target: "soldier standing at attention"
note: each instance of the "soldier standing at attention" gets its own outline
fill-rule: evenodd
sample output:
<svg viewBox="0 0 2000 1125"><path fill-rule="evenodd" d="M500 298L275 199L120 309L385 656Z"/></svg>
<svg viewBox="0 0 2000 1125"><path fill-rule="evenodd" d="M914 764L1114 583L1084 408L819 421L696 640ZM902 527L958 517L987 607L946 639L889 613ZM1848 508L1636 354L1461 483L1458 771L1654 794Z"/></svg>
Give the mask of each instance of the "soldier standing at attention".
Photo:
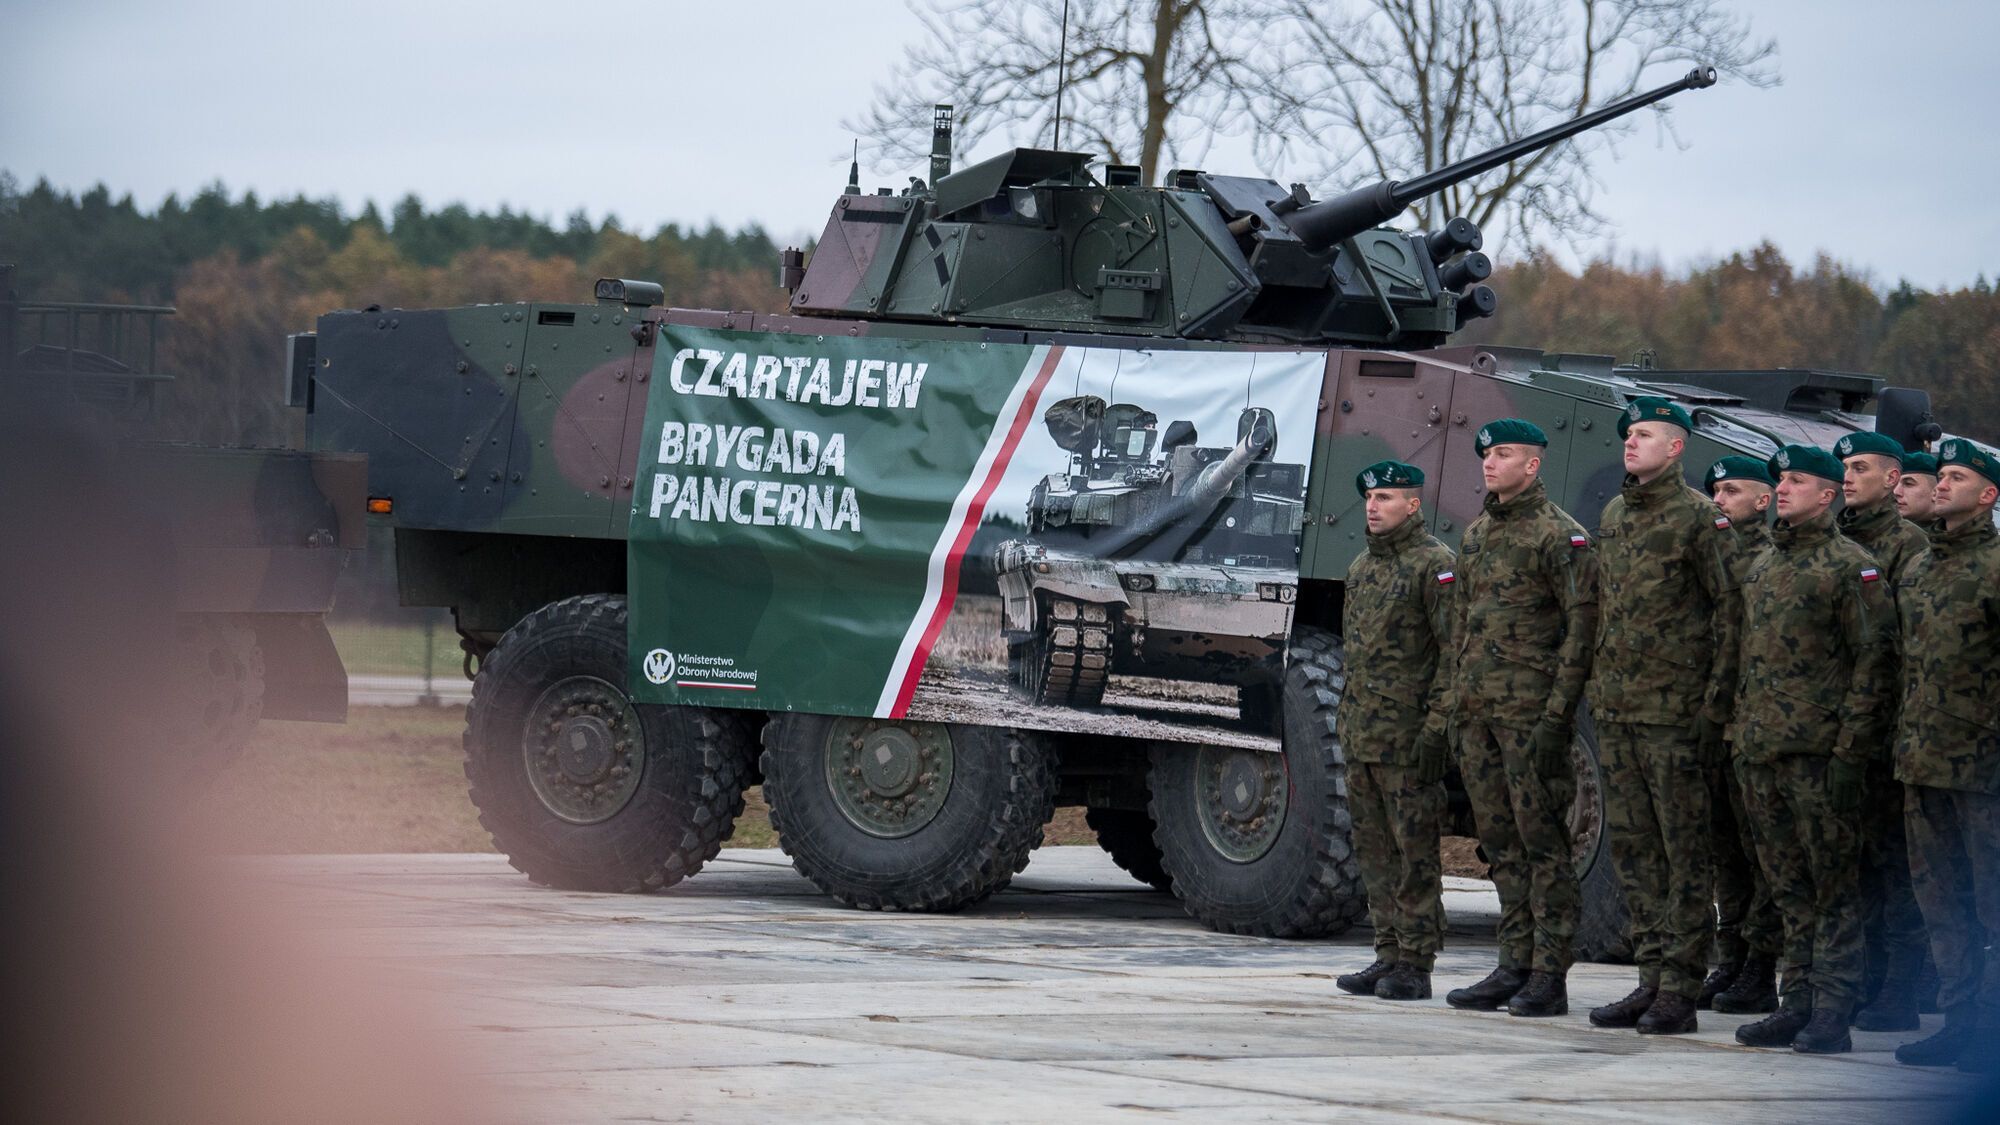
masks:
<svg viewBox="0 0 2000 1125"><path fill-rule="evenodd" d="M1779 478L1772 546L1752 567L1745 582L1740 696L1731 740L1761 865L1784 924L1780 1010L1735 1031L1737 1041L1755 1047L1791 1047L1806 1054L1850 1051L1849 1020L1864 980L1858 857L1861 804L1871 756L1881 754L1893 695L1894 615L1883 571L1865 551L1835 532L1831 509L1843 472L1837 459L1817 447L1787 445L1771 462Z"/></svg>
<svg viewBox="0 0 2000 1125"><path fill-rule="evenodd" d="M1706 776L1725 756L1723 736L1732 713L1740 623L1735 537L1729 518L1683 480L1682 457L1694 425L1684 408L1664 398L1641 395L1619 417L1626 474L1621 491L1604 509L1598 531L1599 628L1588 691L1605 772L1606 828L1624 896L1631 911L1633 949L1641 979L1629 996L1591 1011L1592 1025L1636 1029L1643 1034L1684 1034L1697 1030L1696 1008L1713 939L1710 799Z"/></svg>
<svg viewBox="0 0 2000 1125"><path fill-rule="evenodd" d="M1538 475L1548 438L1536 425L1520 419L1500 419L1481 428L1475 442L1487 491L1483 513L1468 526L1461 544L1456 609L1451 636L1451 696L1457 721L1460 766L1501 904L1499 964L1484 980L1446 995L1452 1007L1489 1011L1504 1005L1516 1017L1567 1014L1566 978L1579 911L1579 893L1567 826L1576 780L1570 749L1575 712L1588 675L1596 622L1596 569L1589 539L1581 527L1550 499Z"/></svg>
<svg viewBox="0 0 2000 1125"><path fill-rule="evenodd" d="M1939 468L1936 456L1921 451L1902 454L1902 472L1894 491L1897 510L1903 518L1922 527L1931 522Z"/></svg>
<svg viewBox="0 0 2000 1125"><path fill-rule="evenodd" d="M1984 948L2000 933L2000 661L2000 540L1993 523L1993 508L2000 495L2000 455L1956 437L1941 444L1930 550L1913 562L1900 587L1907 694L1895 747L1895 777L1907 785L1905 808L1912 875L1940 978L1939 1002L1946 1012L1946 1026L1931 1037L1898 1047L1897 1060L1914 1065L1958 1065L1961 1070L1986 1073L2000 1067L2000 956Z"/></svg>
<svg viewBox="0 0 2000 1125"><path fill-rule="evenodd" d="M1367 891L1377 960L1367 968L1336 978L1336 985L1347 992L1393 1000L1430 999L1432 967L1442 940L1440 837L1443 817L1448 675L1442 668L1455 575L1452 551L1428 533L1421 509L1422 470L1399 461L1383 461L1361 471L1355 484L1364 501L1368 549L1349 567L1342 620L1347 659L1347 686L1337 715L1345 752L1354 844Z"/></svg>
<svg viewBox="0 0 2000 1125"><path fill-rule="evenodd" d="M1767 1013L1778 1007L1775 974L1783 927L1756 858L1743 798L1732 765L1726 760L1708 769L1712 826L1710 841L1715 872L1715 967L1703 985L1696 1007L1734 1014ZM1737 537L1737 578L1739 584L1770 543L1768 520L1776 483L1765 459L1736 455L1719 458L1705 474L1705 485Z"/></svg>
<svg viewBox="0 0 2000 1125"><path fill-rule="evenodd" d="M1899 1031L1919 1028L1917 989L1926 945L1922 917L1911 887L1905 831L1902 787L1893 782L1890 756L1886 751L1869 755L1872 771L1865 790L1861 829L1864 936L1867 954L1863 1007L1854 1017L1854 1027L1868 1031ZM1912 560L1929 548L1923 529L1898 514L1895 493L1901 479L1903 449L1899 442L1876 432L1844 434L1833 448L1844 465L1843 495L1846 505L1835 522L1843 534L1866 550L1880 566L1892 595ZM1894 736L1893 701L1891 723L1883 733L1885 741Z"/></svg>

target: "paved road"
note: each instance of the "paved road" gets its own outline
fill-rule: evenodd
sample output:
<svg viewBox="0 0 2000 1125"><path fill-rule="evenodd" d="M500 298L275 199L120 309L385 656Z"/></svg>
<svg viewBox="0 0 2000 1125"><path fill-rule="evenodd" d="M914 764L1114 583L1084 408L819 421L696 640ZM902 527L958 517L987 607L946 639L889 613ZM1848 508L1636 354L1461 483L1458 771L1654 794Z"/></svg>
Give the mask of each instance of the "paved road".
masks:
<svg viewBox="0 0 2000 1125"><path fill-rule="evenodd" d="M358 706L407 706L419 704L425 690L425 680L419 676L351 675L349 679L349 703ZM454 674L434 677L430 690L441 703L463 703L470 700L472 683Z"/></svg>
<svg viewBox="0 0 2000 1125"><path fill-rule="evenodd" d="M1572 977L1574 1015L1542 1022L1344 996L1329 976L1370 959L1365 932L1331 942L1293 943L1215 935L1188 921L1172 899L1137 887L1093 848L1045 848L1010 890L959 916L877 914L841 909L819 895L774 851L728 851L697 878L663 895L622 897L537 889L492 856L301 857L254 862L312 902L311 922L331 935L367 935L384 968L412 975L516 1120L969 1121L1152 1119L1323 1121L1914 1121L1943 1119L1971 1087L1955 1072L1900 1068L1886 1052L1905 1036L1858 1034L1855 1055L1819 1059L1739 1048L1730 1037L1741 1018L1703 1014L1700 1035L1664 1041L1590 1028L1582 1012L1627 991L1631 969L1581 965ZM1454 879L1446 899L1453 927L1437 990L1477 978L1491 965L1495 901L1488 884Z"/></svg>

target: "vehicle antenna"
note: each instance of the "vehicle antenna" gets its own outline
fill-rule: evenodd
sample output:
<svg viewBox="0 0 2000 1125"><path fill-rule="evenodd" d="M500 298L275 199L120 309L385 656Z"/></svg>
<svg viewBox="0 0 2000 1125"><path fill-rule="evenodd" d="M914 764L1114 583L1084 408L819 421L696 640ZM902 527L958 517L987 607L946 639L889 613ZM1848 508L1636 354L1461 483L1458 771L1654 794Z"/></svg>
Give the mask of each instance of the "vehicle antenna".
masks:
<svg viewBox="0 0 2000 1125"><path fill-rule="evenodd" d="M1056 96L1053 149L1061 150L1060 135L1062 120L1062 105L1064 89L1066 82L1067 44L1067 24L1069 9L1069 0L1064 0L1059 38L1059 75Z"/></svg>
<svg viewBox="0 0 2000 1125"><path fill-rule="evenodd" d="M861 191L858 178L858 137L854 142L853 158L850 165L849 181L844 191L845 195L860 195Z"/></svg>

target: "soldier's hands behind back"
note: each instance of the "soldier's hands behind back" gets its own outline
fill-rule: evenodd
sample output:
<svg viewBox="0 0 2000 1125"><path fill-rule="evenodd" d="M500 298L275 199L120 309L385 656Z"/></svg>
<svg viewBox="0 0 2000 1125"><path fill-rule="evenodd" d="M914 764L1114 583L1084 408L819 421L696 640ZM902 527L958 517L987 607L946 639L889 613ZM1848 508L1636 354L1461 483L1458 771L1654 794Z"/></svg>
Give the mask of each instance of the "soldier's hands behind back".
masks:
<svg viewBox="0 0 2000 1125"><path fill-rule="evenodd" d="M1571 745L1572 735L1568 724L1545 716L1537 722L1530 735L1531 760L1536 771L1543 776L1559 775L1572 769Z"/></svg>
<svg viewBox="0 0 2000 1125"><path fill-rule="evenodd" d="M1697 751L1703 768L1709 770L1720 769L1726 762L1725 726L1704 715L1695 718L1694 733L1698 743Z"/></svg>
<svg viewBox="0 0 2000 1125"><path fill-rule="evenodd" d="M1428 786L1442 783L1446 769L1447 739L1443 730L1434 730L1427 726L1418 736L1415 744L1416 766L1416 780L1419 785Z"/></svg>
<svg viewBox="0 0 2000 1125"><path fill-rule="evenodd" d="M1825 777L1829 804L1833 811L1840 814L1850 814L1859 810L1865 785L1866 767L1837 757L1829 758Z"/></svg>

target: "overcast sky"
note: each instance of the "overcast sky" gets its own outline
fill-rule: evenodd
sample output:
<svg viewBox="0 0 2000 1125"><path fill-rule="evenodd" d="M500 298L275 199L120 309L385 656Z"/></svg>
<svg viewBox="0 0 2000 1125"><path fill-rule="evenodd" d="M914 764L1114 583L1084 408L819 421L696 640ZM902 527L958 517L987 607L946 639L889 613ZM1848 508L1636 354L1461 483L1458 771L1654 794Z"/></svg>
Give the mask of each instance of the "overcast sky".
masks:
<svg viewBox="0 0 2000 1125"><path fill-rule="evenodd" d="M816 234L845 177L847 138L840 121L857 116L919 28L900 0L703 3L292 3L287 0L69 0L59 3L0 0L0 164L25 186L42 177L77 191L101 181L150 209L170 192L190 193L219 178L235 192L339 198L351 211L415 192L428 203L524 209L559 221L576 207L648 232L660 224L761 223L781 240ZM1726 85L1674 99L1684 152L1644 123L1600 173L1598 203L1614 233L1583 251L1655 257L1672 269L1771 239L1797 262L1823 251L1869 269L1877 281L1952 287L2000 272L2000 210L1991 202L2000 158L1991 123L2000 107L2000 5L1918 0L1766 0L1743 6L1759 34L1777 37L1783 86L1764 91ZM1204 161L1220 171L1228 145ZM864 178L901 186L902 175Z"/></svg>

